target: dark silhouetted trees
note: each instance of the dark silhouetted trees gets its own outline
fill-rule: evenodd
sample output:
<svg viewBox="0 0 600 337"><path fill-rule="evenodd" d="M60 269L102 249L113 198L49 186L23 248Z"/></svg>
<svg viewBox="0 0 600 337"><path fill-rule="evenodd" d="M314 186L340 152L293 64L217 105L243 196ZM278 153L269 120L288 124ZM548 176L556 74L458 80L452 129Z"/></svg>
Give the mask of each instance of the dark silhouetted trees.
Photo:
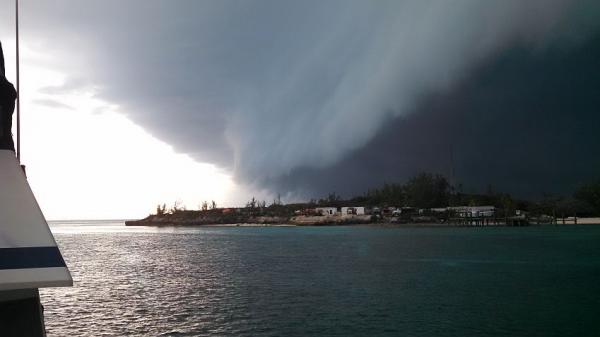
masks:
<svg viewBox="0 0 600 337"><path fill-rule="evenodd" d="M291 216L297 211L315 207L354 207L358 206L385 207L412 207L425 209L452 206L494 206L498 209L503 210L506 215L512 214L517 210L526 211L535 216L546 215L561 217L566 216L600 216L600 180L595 182L583 185L571 196L556 196L546 195L540 200L528 201L515 199L507 193L498 193L490 184L484 194L464 193L460 185L456 189L450 186L446 178L440 174L420 173L410 179L405 184L391 183L386 183L379 188L371 189L364 194L350 199L344 199L335 192L330 193L325 197L317 200L313 199L306 203L283 204L279 195L268 208L265 201L260 201L253 197L245 206L246 210L240 212L255 215L284 216ZM167 211L166 205L157 205L156 215L165 215L179 213L185 213L185 208L179 200ZM200 206L200 211L211 212L218 211L217 203L213 200L209 203L205 200Z"/></svg>
<svg viewBox="0 0 600 337"><path fill-rule="evenodd" d="M450 187L446 178L441 175L435 175L428 173L421 173L412 178L405 184L404 188L406 196L406 200L407 204L413 207L425 208L444 207L448 206L450 194Z"/></svg>
<svg viewBox="0 0 600 337"><path fill-rule="evenodd" d="M585 204L594 215L600 215L600 179L598 181L581 186L574 194L574 199L580 203L580 207Z"/></svg>
<svg viewBox="0 0 600 337"><path fill-rule="evenodd" d="M181 200L176 200L173 205L169 211L169 213L174 214L178 212L185 211L186 209Z"/></svg>
<svg viewBox="0 0 600 337"><path fill-rule="evenodd" d="M156 214L158 215L162 215L166 214L166 204L161 204L163 205L158 204L156 210Z"/></svg>
<svg viewBox="0 0 600 337"><path fill-rule="evenodd" d="M254 209L255 208L258 206L258 202L256 198L254 197L252 197L252 199L246 203L246 208Z"/></svg>

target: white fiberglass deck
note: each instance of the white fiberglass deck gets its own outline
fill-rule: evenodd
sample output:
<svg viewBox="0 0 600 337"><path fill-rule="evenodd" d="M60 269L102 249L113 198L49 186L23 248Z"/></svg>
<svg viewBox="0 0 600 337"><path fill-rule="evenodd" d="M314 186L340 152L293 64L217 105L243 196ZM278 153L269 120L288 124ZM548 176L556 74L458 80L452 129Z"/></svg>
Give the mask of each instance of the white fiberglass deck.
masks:
<svg viewBox="0 0 600 337"><path fill-rule="evenodd" d="M72 286L72 279L51 232L17 160L13 151L0 150L0 290L62 286Z"/></svg>

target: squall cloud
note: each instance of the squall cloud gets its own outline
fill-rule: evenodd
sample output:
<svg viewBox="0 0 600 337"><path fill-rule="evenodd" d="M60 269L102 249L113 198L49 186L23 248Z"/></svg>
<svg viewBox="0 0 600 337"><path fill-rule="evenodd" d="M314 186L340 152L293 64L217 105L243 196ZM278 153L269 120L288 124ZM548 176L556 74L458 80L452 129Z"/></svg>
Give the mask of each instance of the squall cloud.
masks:
<svg viewBox="0 0 600 337"><path fill-rule="evenodd" d="M47 90L79 90L89 86L102 98L116 104L134 121L199 161L214 163L230 171L240 182L278 189L277 182L301 169L324 169L331 167L367 144L391 121L408 115L425 95L447 92L476 68L507 48L517 45L536 52L556 43L568 46L579 43L594 29L599 6L595 2L559 0L449 1L220 1L109 1L94 3L70 1L24 3L24 38L30 35L29 46L53 55L51 65L71 75L63 86Z"/></svg>

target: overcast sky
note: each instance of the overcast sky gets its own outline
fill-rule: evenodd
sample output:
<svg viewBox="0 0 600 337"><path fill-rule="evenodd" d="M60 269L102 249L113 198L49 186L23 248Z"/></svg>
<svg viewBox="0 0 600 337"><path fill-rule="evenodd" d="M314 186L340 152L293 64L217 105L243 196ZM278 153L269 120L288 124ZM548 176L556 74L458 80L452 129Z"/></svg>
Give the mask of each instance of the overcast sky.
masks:
<svg viewBox="0 0 600 337"><path fill-rule="evenodd" d="M30 182L48 217L139 217L151 210L155 203L180 199L193 209L203 200L213 198L223 205L237 205L253 195L268 199L279 192L290 201L336 191L349 196L386 181L401 181L421 170L448 174L452 150L457 181L474 190L492 184L499 189L533 198L544 192L565 193L598 172L598 137L593 127L598 120L600 6L594 1L543 0L463 1L266 1L182 1L22 1L23 158L29 169ZM0 0L0 33L7 55L9 80L14 80L14 30L13 1Z"/></svg>

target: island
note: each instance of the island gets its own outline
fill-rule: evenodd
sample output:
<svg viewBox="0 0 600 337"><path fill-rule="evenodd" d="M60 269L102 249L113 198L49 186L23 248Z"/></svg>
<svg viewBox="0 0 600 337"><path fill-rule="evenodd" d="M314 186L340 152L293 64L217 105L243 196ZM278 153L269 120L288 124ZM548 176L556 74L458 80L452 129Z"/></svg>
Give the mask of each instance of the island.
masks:
<svg viewBox="0 0 600 337"><path fill-rule="evenodd" d="M553 224L600 224L600 182L584 185L571 196L551 197L547 196L538 200L518 200L508 194L494 192L490 185L486 194L464 193L461 188L456 188L450 185L444 176L426 173L422 173L401 184L386 184L382 187L370 190L361 196L345 199L334 193L330 193L327 197L302 203L283 204L278 196L271 204L253 198L243 207L218 207L215 201L202 203L198 210L188 210L177 202L167 210L166 204L158 205L155 213L143 219L126 221L127 226L313 226L349 225L358 224L399 225L470 226L519 226Z"/></svg>

